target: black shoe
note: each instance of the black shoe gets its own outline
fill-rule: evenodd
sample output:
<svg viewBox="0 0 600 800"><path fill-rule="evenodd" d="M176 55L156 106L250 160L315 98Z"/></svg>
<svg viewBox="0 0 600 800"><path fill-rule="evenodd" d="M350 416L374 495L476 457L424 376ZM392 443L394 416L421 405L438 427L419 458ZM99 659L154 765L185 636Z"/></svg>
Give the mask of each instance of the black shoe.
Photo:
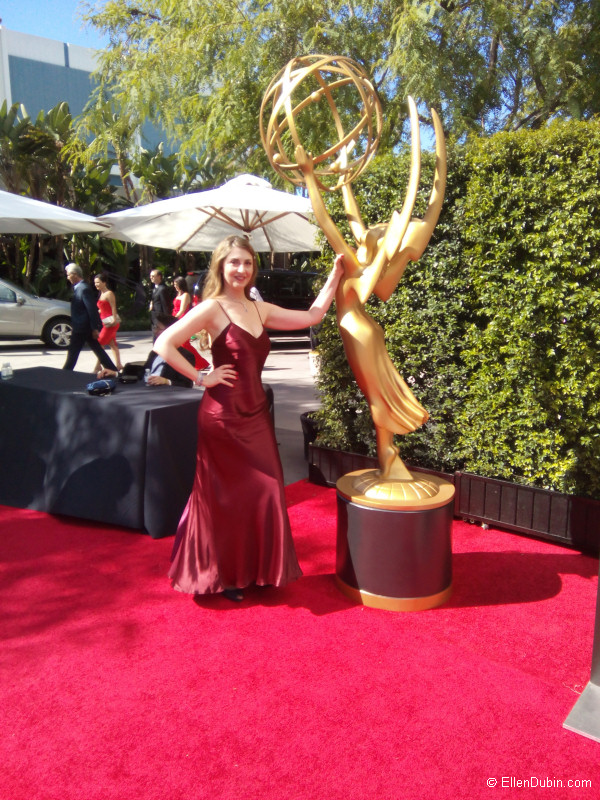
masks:
<svg viewBox="0 0 600 800"><path fill-rule="evenodd" d="M241 602L243 599L243 594L242 590L234 588L228 588L223 591L223 595L228 599L235 602Z"/></svg>

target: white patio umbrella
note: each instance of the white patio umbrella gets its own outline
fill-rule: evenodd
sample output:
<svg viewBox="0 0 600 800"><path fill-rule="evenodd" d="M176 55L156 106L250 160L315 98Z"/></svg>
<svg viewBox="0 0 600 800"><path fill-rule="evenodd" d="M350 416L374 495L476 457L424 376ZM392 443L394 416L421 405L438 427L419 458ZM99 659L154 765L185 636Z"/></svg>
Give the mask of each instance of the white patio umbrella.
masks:
<svg viewBox="0 0 600 800"><path fill-rule="evenodd" d="M53 235L106 230L106 224L97 221L95 217L51 204L0 190L0 233L13 234L48 234Z"/></svg>
<svg viewBox="0 0 600 800"><path fill-rule="evenodd" d="M299 252L319 250L316 241L317 226L311 221L312 207L309 199L273 189L267 181L251 175L242 175L215 189L184 195L105 215L97 218L110 226L102 236L157 247L188 251L212 251L221 240L234 233L247 236L255 250L261 252Z"/></svg>

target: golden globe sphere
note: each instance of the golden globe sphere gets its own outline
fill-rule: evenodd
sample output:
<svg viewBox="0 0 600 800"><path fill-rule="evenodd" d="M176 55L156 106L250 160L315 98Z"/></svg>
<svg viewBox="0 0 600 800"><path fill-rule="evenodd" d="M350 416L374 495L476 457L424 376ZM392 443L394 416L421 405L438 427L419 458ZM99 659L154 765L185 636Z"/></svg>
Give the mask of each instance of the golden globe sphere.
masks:
<svg viewBox="0 0 600 800"><path fill-rule="evenodd" d="M263 97L260 114L260 130L262 143L273 169L297 186L306 183L298 161L298 147L307 149L306 143L302 141L301 131L317 130L319 141L324 142L324 149L318 154L308 152L318 186L323 191L333 191L354 180L365 168L375 153L381 136L382 118L380 102L367 74L357 62L342 56L310 55L292 59L272 80Z"/></svg>

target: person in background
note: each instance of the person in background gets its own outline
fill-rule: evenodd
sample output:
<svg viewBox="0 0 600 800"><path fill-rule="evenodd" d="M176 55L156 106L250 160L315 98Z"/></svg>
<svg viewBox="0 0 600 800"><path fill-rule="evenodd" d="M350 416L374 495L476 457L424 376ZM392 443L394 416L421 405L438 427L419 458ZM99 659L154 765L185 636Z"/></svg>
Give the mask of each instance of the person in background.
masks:
<svg viewBox="0 0 600 800"><path fill-rule="evenodd" d="M172 367L152 349L139 373L143 374L149 369L149 376L147 382L149 386L178 386L189 388L193 387L193 381L187 378ZM156 323L158 335L176 321L173 316L162 314L157 314ZM97 372L98 379L117 377L119 373L115 370L102 369ZM179 347L179 352L193 366L195 362L192 354L183 347Z"/></svg>
<svg viewBox="0 0 600 800"><path fill-rule="evenodd" d="M150 272L150 279L153 285L152 297L149 308L150 308L153 337L153 341L157 338L158 334L156 330L156 320L158 314L162 314L171 315L171 304L168 290L163 281L162 273L155 269Z"/></svg>
<svg viewBox="0 0 600 800"><path fill-rule="evenodd" d="M86 343L96 355L100 364L105 368L116 371L116 367L106 352L98 341L102 325L97 306L95 292L88 283L84 281L82 269L76 264L71 262L65 266L66 277L73 287L73 295L71 301L71 318L72 332L66 360L63 369L73 370L77 362L80 352Z"/></svg>
<svg viewBox="0 0 600 800"><path fill-rule="evenodd" d="M173 315L176 319L180 318L191 309L191 296L185 278L180 276L174 279L174 285L176 292L176 296L173 302Z"/></svg>
<svg viewBox="0 0 600 800"><path fill-rule="evenodd" d="M179 319L192 309L192 299L188 289L186 280L182 277L176 277L174 284L177 294L173 303L173 317ZM205 360L190 340L182 345L186 349L193 355L195 367L198 371L208 366L208 361Z"/></svg>
<svg viewBox="0 0 600 800"><path fill-rule="evenodd" d="M342 273L342 256L338 256L329 278L309 310L288 310L270 303L250 300L250 291L257 273L256 255L246 237L230 236L218 245L213 255L202 302L160 335L153 348L180 373L206 387L198 415L198 454L196 475L191 495L178 526L169 575L176 590L198 595L222 592L230 600L241 601L246 586L284 586L302 574L297 560L286 508L282 470L273 424L260 375L271 346L266 327L283 330L301 329L318 323L329 308ZM214 367L206 374L194 370L177 350L195 332L205 330L210 338Z"/></svg>
<svg viewBox="0 0 600 800"><path fill-rule="evenodd" d="M114 360L118 370L122 370L123 366L121 362L120 353L116 337L117 332L120 327L120 319L117 312L116 299L114 292L108 287L109 276L105 271L95 276L94 280L94 284L99 293L97 304L102 324L102 329L99 335L98 342L103 347L110 346ZM100 362L97 362L94 372L97 372L100 368Z"/></svg>

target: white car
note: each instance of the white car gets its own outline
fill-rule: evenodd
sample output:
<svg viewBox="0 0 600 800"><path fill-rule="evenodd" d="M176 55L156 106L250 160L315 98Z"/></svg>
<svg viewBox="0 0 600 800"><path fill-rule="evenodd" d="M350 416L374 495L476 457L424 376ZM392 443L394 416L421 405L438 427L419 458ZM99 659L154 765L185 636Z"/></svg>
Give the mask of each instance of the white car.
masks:
<svg viewBox="0 0 600 800"><path fill-rule="evenodd" d="M70 303L59 300L40 298L23 290L5 279L0 279L0 339L22 339L41 338L48 347L68 348L72 331Z"/></svg>

